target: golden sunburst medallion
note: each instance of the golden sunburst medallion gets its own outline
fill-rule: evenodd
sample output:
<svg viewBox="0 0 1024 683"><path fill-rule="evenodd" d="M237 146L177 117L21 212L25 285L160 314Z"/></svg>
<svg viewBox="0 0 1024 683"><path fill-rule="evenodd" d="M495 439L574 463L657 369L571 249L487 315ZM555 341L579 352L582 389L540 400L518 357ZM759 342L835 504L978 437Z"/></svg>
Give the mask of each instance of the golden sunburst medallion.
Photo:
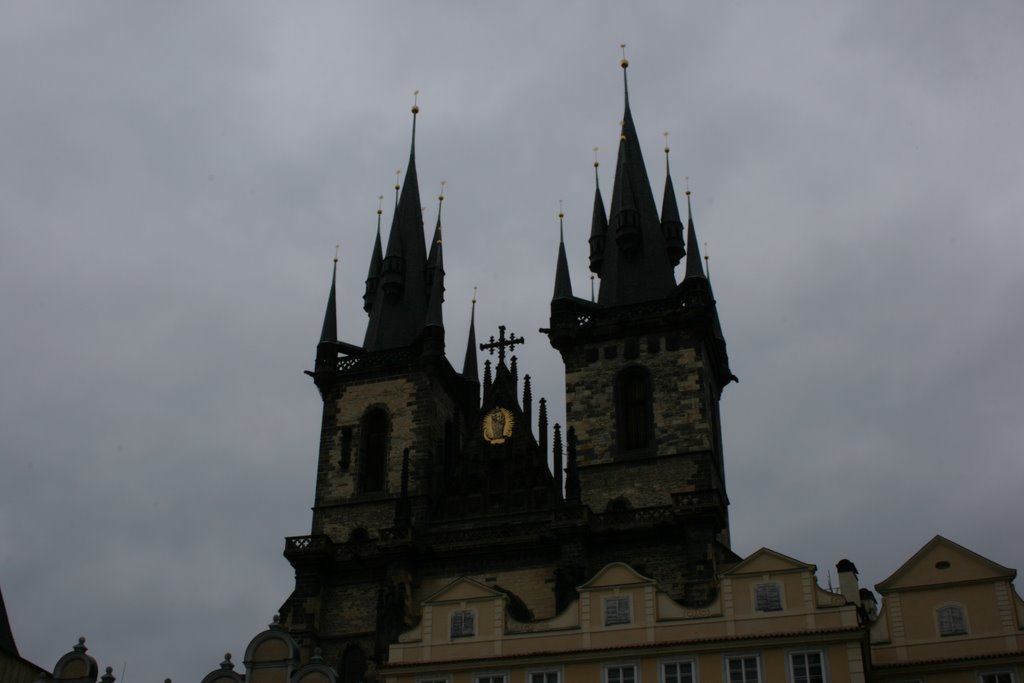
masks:
<svg viewBox="0 0 1024 683"><path fill-rule="evenodd" d="M485 439L489 444L496 445L504 443L506 439L512 435L514 424L514 415L510 410L496 406L484 416L482 423L482 432Z"/></svg>

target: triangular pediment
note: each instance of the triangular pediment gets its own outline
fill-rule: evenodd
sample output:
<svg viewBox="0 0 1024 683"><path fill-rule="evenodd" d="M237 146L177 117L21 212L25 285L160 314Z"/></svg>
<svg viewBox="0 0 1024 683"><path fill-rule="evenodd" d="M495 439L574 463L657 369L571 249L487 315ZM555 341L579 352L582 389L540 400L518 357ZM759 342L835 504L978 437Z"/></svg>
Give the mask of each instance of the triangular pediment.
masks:
<svg viewBox="0 0 1024 683"><path fill-rule="evenodd" d="M434 603L460 601L468 601L490 599L497 597L505 597L504 594L468 577L462 577L453 581L433 594L424 599L424 603Z"/></svg>
<svg viewBox="0 0 1024 683"><path fill-rule="evenodd" d="M589 581L578 587L578 590L589 590L641 584L655 584L654 580L640 574L627 564L619 562L614 562L604 566Z"/></svg>
<svg viewBox="0 0 1024 683"><path fill-rule="evenodd" d="M743 575L803 571L816 571L816 566L808 564L770 549L763 547L750 555L741 562L722 574L724 576L739 576Z"/></svg>
<svg viewBox="0 0 1024 683"><path fill-rule="evenodd" d="M1001 580L1012 581L1016 575L1016 571L998 564L940 535L937 535L931 540L890 576L875 586L876 590L884 594L888 592L967 582L979 582Z"/></svg>

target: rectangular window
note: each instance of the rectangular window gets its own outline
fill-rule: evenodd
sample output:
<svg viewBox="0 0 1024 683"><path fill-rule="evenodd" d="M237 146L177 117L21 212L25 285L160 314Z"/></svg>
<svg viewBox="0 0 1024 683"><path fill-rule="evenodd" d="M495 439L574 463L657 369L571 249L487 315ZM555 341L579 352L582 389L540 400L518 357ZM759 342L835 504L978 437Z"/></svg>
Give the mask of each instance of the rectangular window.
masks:
<svg viewBox="0 0 1024 683"><path fill-rule="evenodd" d="M940 636L961 635L967 633L965 616L962 608L958 606L948 606L937 609L937 616Z"/></svg>
<svg viewBox="0 0 1024 683"><path fill-rule="evenodd" d="M663 679L661 683L693 683L694 679L694 665L692 661L678 661L676 662L666 662L662 666Z"/></svg>
<svg viewBox="0 0 1024 683"><path fill-rule="evenodd" d="M759 661L757 656L742 656L740 657L728 657L726 660L726 667L728 683L760 683L760 678Z"/></svg>
<svg viewBox="0 0 1024 683"><path fill-rule="evenodd" d="M450 683L450 679L446 677L436 677L432 678L417 679L417 683Z"/></svg>
<svg viewBox="0 0 1024 683"><path fill-rule="evenodd" d="M452 612L451 617L451 627L450 634L452 638L463 637L467 637L475 635L475 614L473 610L457 610Z"/></svg>
<svg viewBox="0 0 1024 683"><path fill-rule="evenodd" d="M615 665L605 667L605 683L636 683L637 678L635 665Z"/></svg>
<svg viewBox="0 0 1024 683"><path fill-rule="evenodd" d="M530 672L528 678L529 683L560 683L560 679L559 672L555 670L543 671Z"/></svg>
<svg viewBox="0 0 1024 683"><path fill-rule="evenodd" d="M481 675L474 678L475 683L506 683L507 678L505 674L487 674L485 675Z"/></svg>
<svg viewBox="0 0 1024 683"><path fill-rule="evenodd" d="M627 624L631 623L630 604L630 596L614 596L605 598L604 603L604 625L610 625Z"/></svg>
<svg viewBox="0 0 1024 683"><path fill-rule="evenodd" d="M825 678L822 652L801 652L791 654L790 659L792 678L792 683L825 683Z"/></svg>
<svg viewBox="0 0 1024 683"><path fill-rule="evenodd" d="M980 683L1013 683L1013 676L1011 672L993 672L993 673L980 674L979 679Z"/></svg>
<svg viewBox="0 0 1024 683"><path fill-rule="evenodd" d="M761 583L756 585L755 590L755 607L756 611L766 612L771 611L782 611L781 590L778 583Z"/></svg>

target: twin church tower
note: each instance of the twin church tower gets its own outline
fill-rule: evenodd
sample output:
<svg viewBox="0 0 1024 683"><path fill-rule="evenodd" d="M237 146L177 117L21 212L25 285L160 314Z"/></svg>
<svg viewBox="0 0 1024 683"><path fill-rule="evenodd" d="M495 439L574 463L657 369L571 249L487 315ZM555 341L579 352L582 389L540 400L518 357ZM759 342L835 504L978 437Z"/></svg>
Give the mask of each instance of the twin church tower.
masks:
<svg viewBox="0 0 1024 683"><path fill-rule="evenodd" d="M427 245L416 172L414 107L413 146L385 245L378 228L362 299L369 319L361 346L338 340L333 280L312 376L324 400L311 534L287 539L285 554L295 569L296 587L281 609L281 624L309 654L316 648L348 681L387 661L389 645L421 621L423 599L464 576L507 596L510 614L520 622L552 618L577 597L577 589L609 562L622 562L651 578L681 605L700 608L717 597L716 566L739 560L730 549L719 405L723 387L733 380L711 286L700 257L688 195L685 225L669 174L659 212L647 173L629 105L627 89L611 202L607 212L599 187L595 192L588 265L601 281L596 302L573 296L564 244L559 243L547 335L565 364L566 425L549 425L544 399L534 404L529 375L519 376L514 350L522 340L502 327L489 343L478 345L472 320L461 371L446 359L442 307L445 275L440 216ZM482 349L497 353L488 356L481 379L477 355Z"/></svg>

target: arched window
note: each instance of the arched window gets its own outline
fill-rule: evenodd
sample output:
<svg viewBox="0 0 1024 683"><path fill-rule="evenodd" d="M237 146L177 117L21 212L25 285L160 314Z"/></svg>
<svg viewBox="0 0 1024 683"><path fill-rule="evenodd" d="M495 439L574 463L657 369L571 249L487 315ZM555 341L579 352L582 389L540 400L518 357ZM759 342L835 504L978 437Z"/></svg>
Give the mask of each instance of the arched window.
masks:
<svg viewBox="0 0 1024 683"><path fill-rule="evenodd" d="M618 441L618 451L623 452L652 448L652 433L651 388L649 374L645 367L633 365L623 369L616 378L614 399L616 406Z"/></svg>
<svg viewBox="0 0 1024 683"><path fill-rule="evenodd" d="M361 430L360 487L362 492L379 492L384 490L385 475L387 467L387 449L389 422L386 412L382 409L376 408L367 412L362 421Z"/></svg>

